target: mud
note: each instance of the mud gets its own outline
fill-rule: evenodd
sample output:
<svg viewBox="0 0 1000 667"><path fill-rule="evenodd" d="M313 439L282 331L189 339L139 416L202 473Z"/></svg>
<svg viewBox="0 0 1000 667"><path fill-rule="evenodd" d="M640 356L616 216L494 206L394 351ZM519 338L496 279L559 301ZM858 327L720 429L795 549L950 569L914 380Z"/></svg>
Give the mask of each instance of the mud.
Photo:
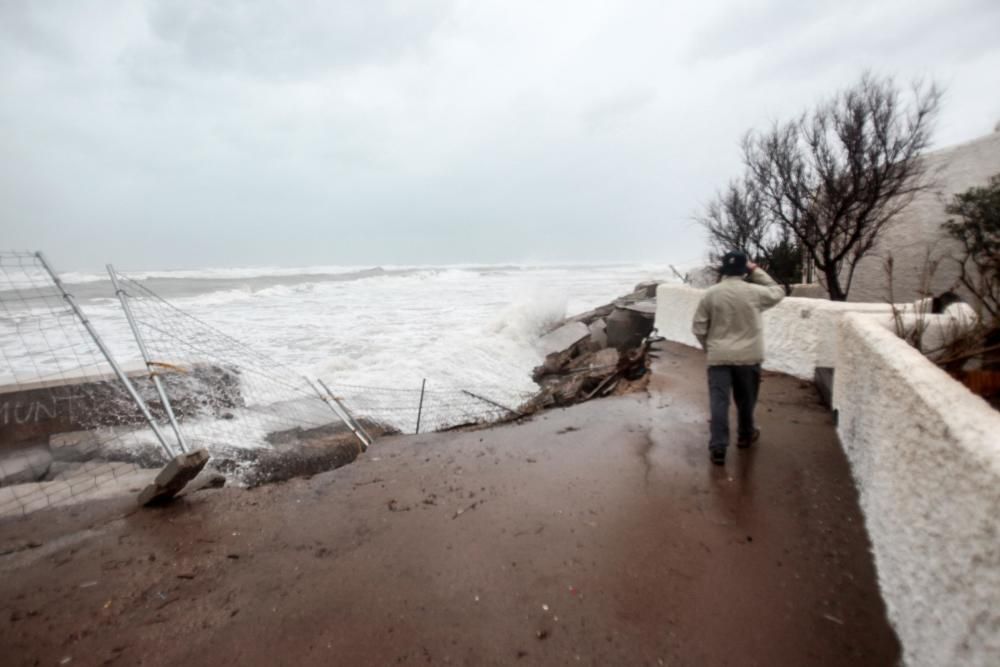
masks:
<svg viewBox="0 0 1000 667"><path fill-rule="evenodd" d="M163 509L137 511L112 501L0 523L0 640L4 665L386 665L390 664L789 665L894 665L900 649L886 621L854 488L831 423L810 386L780 375L765 378L760 409L762 440L749 451L732 449L724 469L708 463L704 360L697 351L668 345L645 394L606 398L488 430L384 438L352 464L331 472L249 490L225 489L202 491Z"/></svg>

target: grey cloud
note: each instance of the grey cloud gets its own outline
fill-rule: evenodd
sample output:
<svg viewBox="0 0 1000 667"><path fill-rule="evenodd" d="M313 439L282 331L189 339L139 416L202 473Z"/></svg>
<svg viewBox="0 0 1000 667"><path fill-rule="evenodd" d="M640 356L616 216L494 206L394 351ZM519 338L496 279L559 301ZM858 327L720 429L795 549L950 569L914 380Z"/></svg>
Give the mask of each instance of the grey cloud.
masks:
<svg viewBox="0 0 1000 667"><path fill-rule="evenodd" d="M261 1L243 2L234 0L207 3L200 0L172 0L156 4L151 13L149 22L153 32L160 39L179 48L191 67L220 71L236 71L245 76L280 79L303 79L331 68L389 62L423 47L449 11L450 0L428 0L410 3L399 0L384 0L278 3Z"/></svg>
<svg viewBox="0 0 1000 667"><path fill-rule="evenodd" d="M741 13L711 2L669 4L651 0L623 3L393 2L226 2L101 0L58 3L0 0L0 187L4 246L46 249L66 269L94 268L109 260L134 268L254 264L459 262L537 260L692 260L702 254L703 238L690 221L692 211L740 170L737 142L746 129L799 111L869 68L906 79L923 74L942 78L951 91L941 119L945 141L961 141L989 131L1000 117L1000 89L986 85L1000 67L1000 54L987 29L996 23L997 9L981 2L894 4L861 12L865 6L773 1Z"/></svg>
<svg viewBox="0 0 1000 667"><path fill-rule="evenodd" d="M878 3L856 0L841 3L839 12L833 13L822 3L792 3L779 0L769 0L763 4L728 12L696 37L686 56L693 62L738 58L755 59L757 75L763 78L793 74L814 77L836 67L901 69L916 61L933 61L939 53L948 53L950 57L966 58L997 47L996 30L1000 22L1000 4L990 0L959 0L943 3L897 1Z"/></svg>
<svg viewBox="0 0 1000 667"><path fill-rule="evenodd" d="M656 91L650 88L627 90L601 99L584 111L583 116L584 123L591 129L604 128L640 111L654 102L656 98Z"/></svg>

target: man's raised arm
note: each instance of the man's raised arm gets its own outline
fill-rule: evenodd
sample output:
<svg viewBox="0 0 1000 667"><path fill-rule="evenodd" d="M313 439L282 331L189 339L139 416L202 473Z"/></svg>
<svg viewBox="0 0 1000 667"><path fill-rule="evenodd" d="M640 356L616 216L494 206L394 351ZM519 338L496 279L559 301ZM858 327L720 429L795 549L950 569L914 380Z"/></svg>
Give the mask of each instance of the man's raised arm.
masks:
<svg viewBox="0 0 1000 667"><path fill-rule="evenodd" d="M784 287L779 284L761 268L753 262L748 265L750 281L758 287L759 302L762 309L767 309L773 307L783 299L785 295Z"/></svg>

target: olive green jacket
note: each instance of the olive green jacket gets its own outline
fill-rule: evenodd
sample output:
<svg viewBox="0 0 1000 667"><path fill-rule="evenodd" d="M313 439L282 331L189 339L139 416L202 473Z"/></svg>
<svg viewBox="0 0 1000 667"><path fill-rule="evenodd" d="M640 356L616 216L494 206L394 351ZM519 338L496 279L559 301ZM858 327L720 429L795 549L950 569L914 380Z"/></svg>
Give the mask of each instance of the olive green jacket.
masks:
<svg viewBox="0 0 1000 667"><path fill-rule="evenodd" d="M776 305L785 295L784 288L776 283L764 270L758 268L751 272L748 281L736 276L723 278L719 283L708 289L700 301L693 320L692 331L706 351L708 365L750 365L762 363L764 356L764 349L761 312Z"/></svg>

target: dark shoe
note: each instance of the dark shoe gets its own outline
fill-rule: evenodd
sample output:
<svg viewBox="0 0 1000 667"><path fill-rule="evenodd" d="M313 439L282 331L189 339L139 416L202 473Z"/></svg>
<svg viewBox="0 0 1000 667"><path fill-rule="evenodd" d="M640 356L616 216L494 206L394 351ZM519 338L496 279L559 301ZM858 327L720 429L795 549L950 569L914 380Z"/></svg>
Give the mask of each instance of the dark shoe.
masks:
<svg viewBox="0 0 1000 667"><path fill-rule="evenodd" d="M751 447L751 445L759 440L760 434L760 429L755 429L752 435L747 438L741 437L737 440L737 447L741 449L745 449Z"/></svg>
<svg viewBox="0 0 1000 667"><path fill-rule="evenodd" d="M725 461L726 454L726 450L723 448L710 448L710 459L713 464L718 465L724 465Z"/></svg>

